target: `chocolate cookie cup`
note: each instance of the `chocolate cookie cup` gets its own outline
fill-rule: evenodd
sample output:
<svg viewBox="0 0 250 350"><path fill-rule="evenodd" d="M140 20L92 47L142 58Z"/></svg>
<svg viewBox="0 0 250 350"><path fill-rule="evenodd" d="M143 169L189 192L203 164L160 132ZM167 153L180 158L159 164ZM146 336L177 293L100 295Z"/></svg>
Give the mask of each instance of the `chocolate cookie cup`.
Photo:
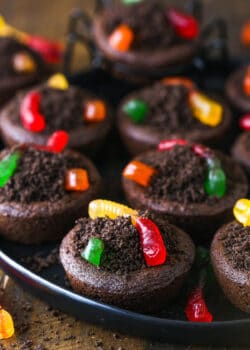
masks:
<svg viewBox="0 0 250 350"><path fill-rule="evenodd" d="M196 19L180 10L173 8L166 8L163 4L158 1L145 1L138 4L128 5L116 5L105 9L95 16L92 29L93 36L95 43L109 63L111 63L111 70L116 74L121 76L125 79L132 80L143 80L152 79L152 77L160 76L164 69L176 67L189 63L197 51L199 31L199 25ZM180 28L176 25L175 20L185 17L185 28Z"/></svg>
<svg viewBox="0 0 250 350"><path fill-rule="evenodd" d="M162 242L167 252L164 259L156 265L150 267L149 262L145 256L144 244L137 227L132 222L130 216L117 216L112 219L108 217L100 217L79 219L77 224L63 240L60 249L60 259L72 287L77 292L84 295L107 303L137 311L149 312L159 310L177 295L187 277L193 263L195 255L195 248L189 236L180 229L161 220L147 212L139 215L144 215L139 220L144 220L144 224L150 222L157 226L160 232ZM98 267L94 265L93 255L88 255L87 248L93 238L102 243L103 248ZM154 254L156 249L152 247Z"/></svg>
<svg viewBox="0 0 250 350"><path fill-rule="evenodd" d="M154 212L182 228L187 232L197 241L201 242L210 240L218 227L232 218L232 207L237 199L247 194L248 186L246 175L238 164L229 157L200 145L191 144L184 140L166 140L159 145L159 150L153 150L140 154L124 168L122 180L123 188L128 201L135 209L147 209Z"/></svg>
<svg viewBox="0 0 250 350"><path fill-rule="evenodd" d="M236 221L233 221L221 227L217 232L212 242L211 249L211 259L214 271L218 281L225 295L230 301L230 302L243 311L250 313L250 226L245 227L240 223Z"/></svg>
<svg viewBox="0 0 250 350"><path fill-rule="evenodd" d="M110 109L105 102L94 97L86 91L73 86L69 86L65 77L60 74L56 74L49 79L47 83L41 85L33 88L32 90L23 92L19 94L7 104L0 114L0 131L5 144L11 146L17 143L35 143L41 145L45 145L53 132L59 129L67 132L69 136L69 140L68 147L82 151L86 154L90 155L94 155L101 146L112 125L112 118ZM37 128L34 121L33 125L28 124L31 112L34 120L38 119ZM43 126L38 123L43 119ZM30 108L32 103L36 105Z"/></svg>
<svg viewBox="0 0 250 350"><path fill-rule="evenodd" d="M60 240L73 225L76 219L86 214L89 201L100 195L101 191L101 178L93 163L84 156L72 151L68 150L62 153L57 153L38 149L37 146L16 146L0 153L1 182L0 193L0 235L8 240L14 241L27 244L37 244L43 242ZM76 171L77 169L84 173L85 179L88 183L88 186L82 187L77 190L68 184L69 181L77 182L79 177Z"/></svg>
<svg viewBox="0 0 250 350"><path fill-rule="evenodd" d="M186 78L175 77L173 78L167 78L150 86L132 93L123 100L118 109L118 126L121 137L126 147L131 154L135 155L153 148L157 146L161 140L169 138L184 138L194 142L202 143L211 146L216 146L225 145L225 139L231 123L231 112L226 104L210 99L196 90L194 84ZM211 115L200 116L195 109L195 101L201 102L206 110L200 113L207 114L207 109L211 108ZM215 121L215 114L213 105L217 107L219 119Z"/></svg>
<svg viewBox="0 0 250 350"><path fill-rule="evenodd" d="M250 66L246 66L239 69L233 73L231 75L228 79L225 86L225 92L227 97L229 101L236 110L241 113L249 113L250 111L250 76L248 79L248 76L250 72L249 70ZM246 87L249 86L248 88Z"/></svg>
<svg viewBox="0 0 250 350"><path fill-rule="evenodd" d="M248 132L243 132L243 133L239 135L234 144L232 148L232 155L244 168L248 174L249 176L250 174L250 133Z"/></svg>
<svg viewBox="0 0 250 350"><path fill-rule="evenodd" d="M1 79L0 84L0 105L2 105L12 97L13 97L18 90L25 88L39 82L45 77L48 72L48 68L42 58L34 51L24 44L10 37L0 37L0 75Z"/></svg>

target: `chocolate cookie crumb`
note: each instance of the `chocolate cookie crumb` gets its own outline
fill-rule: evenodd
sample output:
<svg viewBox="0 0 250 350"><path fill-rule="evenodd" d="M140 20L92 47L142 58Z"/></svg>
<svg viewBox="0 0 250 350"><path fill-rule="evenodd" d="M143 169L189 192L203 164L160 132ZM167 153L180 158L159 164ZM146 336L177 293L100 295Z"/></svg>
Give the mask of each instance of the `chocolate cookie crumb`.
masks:
<svg viewBox="0 0 250 350"><path fill-rule="evenodd" d="M239 270L246 271L250 271L250 226L243 227L239 222L234 222L225 227L222 238L223 242L224 251L227 258L232 264L234 268Z"/></svg>
<svg viewBox="0 0 250 350"><path fill-rule="evenodd" d="M80 255L82 251L87 244L89 239L92 237L100 238L104 241L105 249L100 268L113 272L120 273L126 273L140 269L145 266L139 236L135 227L131 223L130 217L119 217L118 219L112 220L105 218L98 218L93 220L88 218L80 218L77 222L80 226L75 238L76 252Z"/></svg>
<svg viewBox="0 0 250 350"><path fill-rule="evenodd" d="M132 49L145 49L163 47L167 47L175 42L180 41L176 36L166 17L164 7L158 2L147 1L133 6L122 7L119 12L115 12L110 14L109 18L107 18L106 29L109 34L118 26L121 24L126 24L132 29L135 34L135 38L132 44ZM146 22L150 25L145 25Z"/></svg>
<svg viewBox="0 0 250 350"><path fill-rule="evenodd" d="M143 122L143 124L159 129L165 128L167 133L171 134L177 132L183 132L192 129L201 130L205 130L209 128L208 126L199 122L194 116L191 108L188 102L188 97L189 91L185 86L179 85L174 86L170 85L165 85L161 82L157 82L152 86L141 90L136 97L146 102L149 109L147 116Z"/></svg>
<svg viewBox="0 0 250 350"><path fill-rule="evenodd" d="M46 127L41 133L45 135L49 135L58 130L65 130L69 132L77 129L80 127L84 127L87 123L84 118L84 111L86 102L93 99L91 93L79 88L70 85L67 90L53 89L45 85L41 86L37 87L33 90L41 94L40 111L44 117L46 122ZM26 94L21 92L17 97L15 102L10 105L9 117L15 125L22 125L20 117L20 106Z"/></svg>
<svg viewBox="0 0 250 350"><path fill-rule="evenodd" d="M36 346L35 346L34 350L47 350L44 345L40 344Z"/></svg>
<svg viewBox="0 0 250 350"><path fill-rule="evenodd" d="M57 263L59 258L59 249L57 246L56 248L52 249L50 253L48 255L44 256L42 252L38 252L31 256L29 256L22 258L21 262L28 266L30 270L31 270L37 273L41 272L41 271L50 267Z"/></svg>
<svg viewBox="0 0 250 350"><path fill-rule="evenodd" d="M181 147L177 145L170 151L160 152L156 152L151 156L145 157L142 161L158 170L157 172L152 178L147 188L146 186L146 195L150 198L155 200L164 199L185 204L206 202L207 204L212 205L218 200L216 197L207 195L204 188L207 171L207 166L205 160L193 153L190 146ZM223 168L227 176L227 190L229 193L232 183L229 173L223 163Z"/></svg>
<svg viewBox="0 0 250 350"><path fill-rule="evenodd" d="M33 345L33 341L31 339L27 339L23 341L22 341L19 348L21 350L32 350Z"/></svg>
<svg viewBox="0 0 250 350"><path fill-rule="evenodd" d="M75 237L75 250L79 256L91 237L100 238L103 240L105 248L101 263L100 269L101 269L120 274L128 273L132 271L139 270L146 267L141 246L139 235L135 227L132 225L130 217L119 217L113 221L107 218L97 218L93 220L88 218L80 218L77 222L80 226ZM146 212L142 212L140 215L152 219L158 226L160 230L169 254L168 257L168 264L174 264L178 258L178 254L183 254L178 249L176 240L170 227L167 227L166 222Z"/></svg>
<svg viewBox="0 0 250 350"><path fill-rule="evenodd" d="M46 121L46 128L45 132L48 133L61 129L70 131L82 126L85 124L83 116L84 112L84 101L89 99L89 95L85 92L75 87L70 86L67 90L52 89L48 87L41 88L41 93L42 95L40 108L41 112L44 116Z"/></svg>
<svg viewBox="0 0 250 350"><path fill-rule="evenodd" d="M40 202L49 200L54 201L60 200L62 198L68 193L65 189L64 184L66 171L71 168L79 167L79 165L75 158L71 158L63 153L56 153L41 151L31 147L28 147L21 151L21 156L16 171L4 187L0 188L0 203L14 201L22 203ZM12 149L8 152L11 153Z"/></svg>
<svg viewBox="0 0 250 350"><path fill-rule="evenodd" d="M207 170L205 162L201 157L197 157L189 147L176 146L169 152L159 152L155 154L152 159L147 159L145 162L159 170L152 178L149 185L146 189L147 196L154 199L165 198L172 201L176 201L185 203L202 202L206 200L207 196L204 189L204 184Z"/></svg>

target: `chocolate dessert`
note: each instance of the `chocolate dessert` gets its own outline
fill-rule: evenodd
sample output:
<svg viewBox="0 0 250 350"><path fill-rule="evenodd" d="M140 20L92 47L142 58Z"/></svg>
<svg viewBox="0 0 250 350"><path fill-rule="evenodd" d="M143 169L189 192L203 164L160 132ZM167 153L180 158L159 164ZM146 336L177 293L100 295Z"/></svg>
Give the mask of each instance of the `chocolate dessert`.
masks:
<svg viewBox="0 0 250 350"><path fill-rule="evenodd" d="M250 227L248 226L244 227L241 223L234 221L221 227L216 234L211 245L211 257L213 268L219 283L223 290L226 297L237 307L243 311L250 313Z"/></svg>
<svg viewBox="0 0 250 350"><path fill-rule="evenodd" d="M68 86L66 78L59 74L59 80L61 79L65 84L62 89L60 86L50 86L50 81L27 92L22 92L11 101L2 111L0 117L0 128L3 139L6 145L11 146L17 143L34 143L42 145L46 145L51 133L57 130L65 130L69 136L69 147L83 151L87 154L93 154L98 150L111 127L112 123L111 113L109 109L103 101L98 99L82 89L72 86ZM43 118L43 125L39 130L25 124L25 113L27 109L25 105L36 103L35 109L33 106L33 114ZM27 113L27 120L30 112L29 109ZM38 103L35 98L39 98Z"/></svg>
<svg viewBox="0 0 250 350"><path fill-rule="evenodd" d="M93 26L93 36L96 44L104 56L111 64L111 68L115 74L121 75L124 79L141 80L158 76L162 76L162 72L167 68L190 62L197 50L197 39L199 35L199 25L197 20L181 10L173 8L166 8L163 4L158 1L145 1L138 4L126 5L115 5L105 9L95 16Z"/></svg>
<svg viewBox="0 0 250 350"><path fill-rule="evenodd" d="M16 146L2 151L0 155L0 168L1 172L0 181L0 234L6 239L23 243L38 243L46 241L55 241L61 238L73 225L76 219L85 215L89 201L101 193L101 178L92 162L84 156L72 151L66 151L61 153L57 153L46 150L41 150L36 146ZM78 188L70 186L72 181L77 183L79 176L77 177L76 169L85 171L85 176L88 186Z"/></svg>
<svg viewBox="0 0 250 350"><path fill-rule="evenodd" d="M149 261L145 259L142 242L138 232L138 228L132 222L130 216L118 216L112 220L106 216L93 219L87 218L79 219L76 225L63 240L60 250L60 258L70 283L75 291L86 296L111 304L131 309L145 312L159 310L167 303L177 295L187 276L194 260L195 250L192 242L188 235L176 227L167 223L156 216L146 212L140 214L144 219L153 221L160 231L167 254L160 264L153 266L149 266ZM87 260L85 253L89 243L93 238L103 243L103 251L98 266Z"/></svg>
<svg viewBox="0 0 250 350"><path fill-rule="evenodd" d="M224 137L229 129L231 121L231 114L229 109L225 103L222 104L207 98L208 103L215 103L222 107L220 121L214 125L209 125L209 121L201 121L195 115L189 99L191 92L189 87L185 85L188 81L191 85L192 82L184 78L170 78L162 81L133 93L126 97L119 107L118 114L118 127L123 141L130 153L135 155L153 148L157 146L161 140L169 138L184 138L194 142L198 142L206 144L210 146L218 146L221 142L226 143Z"/></svg>
<svg viewBox="0 0 250 350"><path fill-rule="evenodd" d="M236 110L241 113L250 113L250 75L249 66L243 67L232 73L228 79L225 86L225 92L227 97L229 101Z"/></svg>
<svg viewBox="0 0 250 350"><path fill-rule="evenodd" d="M249 176L250 174L250 133L248 132L243 132L236 140L232 148L232 155L245 169Z"/></svg>
<svg viewBox="0 0 250 350"><path fill-rule="evenodd" d="M47 69L46 65L42 58L34 51L24 44L10 37L0 37L0 75L1 79L0 88L0 105L2 105L13 96L18 90L29 86L38 82L46 76Z"/></svg>
<svg viewBox="0 0 250 350"><path fill-rule="evenodd" d="M236 200L246 194L248 189L247 179L243 171L237 163L229 157L200 145L191 144L183 140L166 140L159 145L159 150L153 150L140 154L124 168L122 181L125 194L130 204L137 209L148 209L154 212L187 231L193 237L200 242L211 238L218 227L232 218L232 208Z"/></svg>

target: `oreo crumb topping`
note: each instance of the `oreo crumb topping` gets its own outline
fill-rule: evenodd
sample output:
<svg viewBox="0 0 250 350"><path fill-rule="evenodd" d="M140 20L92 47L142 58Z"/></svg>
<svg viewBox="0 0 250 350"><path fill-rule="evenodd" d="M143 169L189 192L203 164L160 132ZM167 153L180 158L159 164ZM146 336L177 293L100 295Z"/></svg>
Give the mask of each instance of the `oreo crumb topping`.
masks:
<svg viewBox="0 0 250 350"><path fill-rule="evenodd" d="M149 111L143 123L144 125L148 125L158 129L166 128L165 129L166 134L171 134L177 132L187 131L195 129L206 130L210 127L201 123L193 115L193 113L188 101L188 90L185 86L179 85L174 86L172 85L165 85L161 82L157 82L152 86L142 90L136 97L147 103Z"/></svg>
<svg viewBox="0 0 250 350"><path fill-rule="evenodd" d="M224 252L228 260L233 266L235 269L244 271L249 272L250 270L250 226L244 227L239 222L233 222L229 225L225 226L223 235L221 239L223 242Z"/></svg>
<svg viewBox="0 0 250 350"><path fill-rule="evenodd" d="M218 199L213 196L208 196L205 192L204 185L208 169L205 160L197 155L192 151L190 146L180 146L176 145L171 151L156 152L140 160L143 162L157 169L157 173L153 175L149 185L145 189L147 197L155 200L164 199L171 201L176 201L183 204L194 203L200 203L205 202L210 205L213 205ZM233 185L233 182L227 172L223 163L222 168L226 172L227 180L227 193Z"/></svg>
<svg viewBox="0 0 250 350"><path fill-rule="evenodd" d="M139 236L137 229L132 225L130 217L119 217L114 220L106 218L97 218L93 220L89 218L82 218L77 221L79 228L76 233L74 241L76 256L80 256L83 250L91 237L102 239L104 243L104 251L101 262L100 269L119 274L124 274L145 268L146 266L144 259ZM178 248L177 240L171 228L164 221L156 220L146 212L141 215L148 217L154 221L158 225L166 246L168 253L168 257L166 263L173 264L178 260L178 255L183 253Z"/></svg>
<svg viewBox="0 0 250 350"><path fill-rule="evenodd" d="M168 47L176 42L181 40L175 35L174 31L170 25L165 14L165 8L159 2L151 1L147 1L131 6L126 6L119 8L119 12L117 11L110 13L106 20L106 30L109 35L121 24L126 24L132 29L135 34L135 38L131 48L138 49L161 48Z"/></svg>
<svg viewBox="0 0 250 350"><path fill-rule="evenodd" d="M4 187L0 188L0 203L13 201L23 203L27 203L45 201L55 201L59 200L69 193L65 189L64 184L66 171L71 168L80 167L79 160L63 153L54 153L40 150L30 147L25 147L22 151L21 148L13 148L5 152L4 156L12 153L16 150L19 150L21 155L15 172Z"/></svg>
<svg viewBox="0 0 250 350"><path fill-rule="evenodd" d="M67 90L54 89L46 86L41 89L42 98L41 99L40 112L44 115L46 122L46 133L61 129L66 130L73 130L86 124L84 120L84 101L89 100L89 95L85 92L77 88L70 86Z"/></svg>
<svg viewBox="0 0 250 350"><path fill-rule="evenodd" d="M29 269L37 273L49 268L59 262L59 248L57 247L53 249L46 255L41 251L29 256L26 256L21 259L21 262L25 264L25 265L29 267Z"/></svg>
<svg viewBox="0 0 250 350"><path fill-rule="evenodd" d="M80 228L77 232L75 240L77 256L78 254L79 256L91 237L100 238L103 240L105 249L102 258L100 267L111 272L126 273L136 270L139 270L145 266L144 260L139 237L137 230L131 223L131 217L119 217L118 219L112 220L105 218L97 218L93 220L88 218L81 218L76 222L80 224Z"/></svg>
<svg viewBox="0 0 250 350"><path fill-rule="evenodd" d="M44 85L35 89L35 91L41 93L40 112L44 117L46 122L46 126L42 134L51 134L58 130L64 130L69 131L78 129L79 127L83 127L87 125L86 121L84 119L84 113L85 103L93 98L89 93L84 90L71 86L70 86L65 90L51 88L45 84ZM20 106L22 101L26 94L21 93L15 103L10 104L9 117L15 124L22 125L20 117Z"/></svg>

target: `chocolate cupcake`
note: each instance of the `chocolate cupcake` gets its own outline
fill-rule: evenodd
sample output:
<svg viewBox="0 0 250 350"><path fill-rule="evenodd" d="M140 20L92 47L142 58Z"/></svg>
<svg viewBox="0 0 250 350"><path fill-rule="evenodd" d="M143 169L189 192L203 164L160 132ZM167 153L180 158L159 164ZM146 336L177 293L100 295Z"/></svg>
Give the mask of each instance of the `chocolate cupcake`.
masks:
<svg viewBox="0 0 250 350"><path fill-rule="evenodd" d="M228 79L225 86L225 92L227 97L229 101L236 110L241 113L250 113L250 66L246 66L239 69L232 74Z"/></svg>
<svg viewBox="0 0 250 350"><path fill-rule="evenodd" d="M161 140L169 138L184 138L194 142L204 143L210 146L219 146L223 142L225 145L225 137L230 126L231 120L231 114L229 109L225 103L221 104L205 96L197 91L193 83L189 80L185 78L167 78L162 81L158 82L151 86L132 93L124 99L118 110L118 125L120 133L124 143L131 154L137 154L157 146ZM199 104L199 109L195 106Z"/></svg>
<svg viewBox="0 0 250 350"><path fill-rule="evenodd" d="M249 176L250 174L250 133L248 132L244 132L237 138L233 146L232 151L232 155L245 169Z"/></svg>
<svg viewBox="0 0 250 350"><path fill-rule="evenodd" d="M178 67L186 64L191 61L197 49L197 38L199 34L199 25L196 19L180 10L173 8L166 8L163 4L158 1L145 1L138 4L127 5L127 6L118 5L107 8L102 11L95 17L92 30L95 43L105 57L111 64L111 68L115 74L121 75L123 78L133 80L146 80L162 76L164 69L169 68Z"/></svg>
<svg viewBox="0 0 250 350"><path fill-rule="evenodd" d="M244 130L236 139L232 148L231 152L234 158L245 168L246 172L250 175L250 132L249 134L250 128L250 115L245 115L240 119L239 124L242 130Z"/></svg>
<svg viewBox="0 0 250 350"><path fill-rule="evenodd" d="M79 219L76 225L63 240L60 249L60 258L70 283L75 291L88 297L126 308L145 312L158 310L176 296L187 277L194 260L195 251L193 243L186 233L174 226L162 221L150 213L146 212L140 214L134 218L135 224L132 223L130 215L119 216L119 211L110 218L112 207L118 205L107 201L99 200L97 206L101 207L101 217ZM143 230L146 226L150 231L150 238L143 236ZM108 211L105 210L107 204L108 202Z"/></svg>
<svg viewBox="0 0 250 350"><path fill-rule="evenodd" d="M210 240L218 227L232 218L231 210L236 200L247 193L248 186L246 177L243 171L237 163L229 157L200 145L191 144L184 140L168 140L160 143L159 149L146 152L139 155L127 165L123 172L123 186L127 199L132 206L138 209L148 209L160 215L186 230L190 235L198 241Z"/></svg>
<svg viewBox="0 0 250 350"><path fill-rule="evenodd" d="M35 84L45 77L47 70L46 64L40 56L34 51L24 44L10 37L0 37L0 75L1 79L0 86L0 105L4 104L7 101L20 89Z"/></svg>
<svg viewBox="0 0 250 350"><path fill-rule="evenodd" d="M33 243L37 244L46 241L55 241L63 237L66 232L73 226L76 219L86 214L87 208L89 201L100 195L101 189L101 178L93 163L84 156L72 151L66 151L62 153L58 153L47 150L42 150L35 146L16 146L0 152L0 235L9 240L29 244Z"/></svg>
<svg viewBox="0 0 250 350"><path fill-rule="evenodd" d="M6 145L10 146L17 143L35 143L41 145L45 145L53 132L57 130L65 130L69 136L69 147L83 151L87 154L94 154L101 145L112 125L112 119L110 110L104 102L94 97L86 91L76 87L69 85L65 77L59 73L50 78L48 82L34 88L30 91L22 92L8 103L2 111L0 115L0 130L4 141Z"/></svg>
<svg viewBox="0 0 250 350"><path fill-rule="evenodd" d="M225 295L230 301L230 302L243 311L250 313L250 227L248 226L244 227L241 223L234 221L221 227L216 234L211 245L211 259L214 271L220 285Z"/></svg>

